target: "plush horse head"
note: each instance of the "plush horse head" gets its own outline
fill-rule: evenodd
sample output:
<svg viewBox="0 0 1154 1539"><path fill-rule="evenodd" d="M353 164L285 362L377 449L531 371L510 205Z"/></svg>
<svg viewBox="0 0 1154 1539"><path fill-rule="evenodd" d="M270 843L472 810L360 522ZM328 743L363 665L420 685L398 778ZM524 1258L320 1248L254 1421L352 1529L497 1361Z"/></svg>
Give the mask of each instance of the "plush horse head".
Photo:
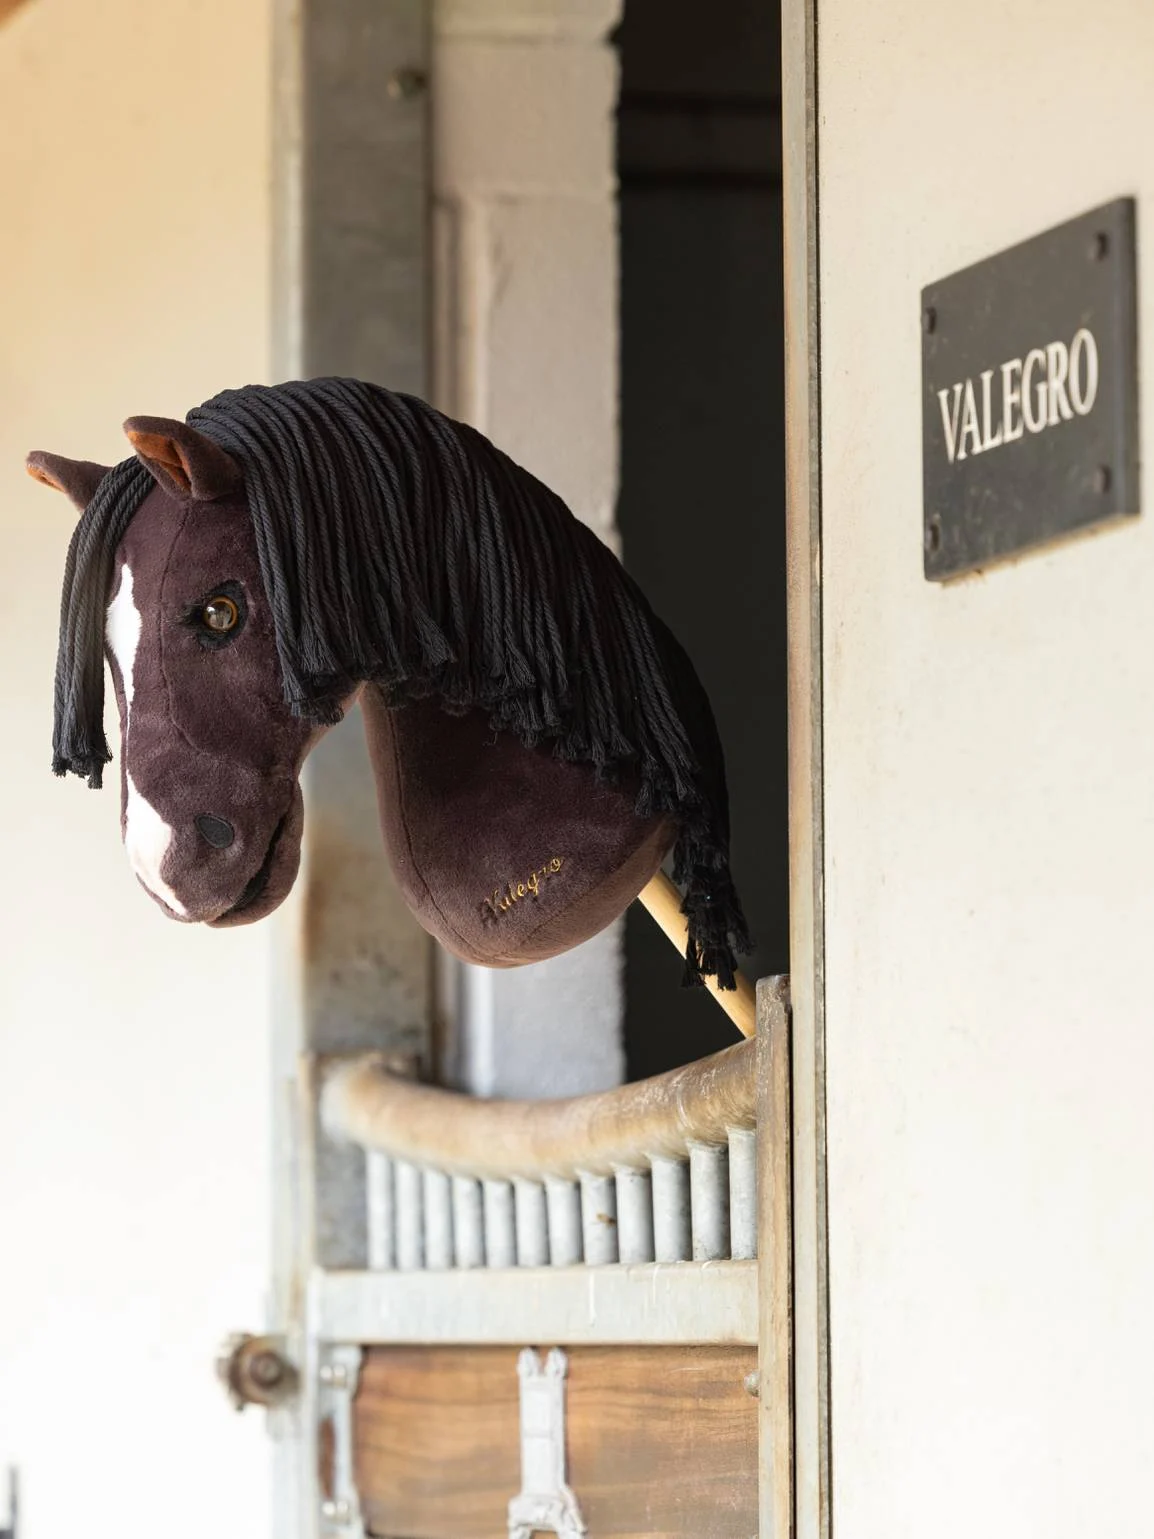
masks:
<svg viewBox="0 0 1154 1539"><path fill-rule="evenodd" d="M296 879L303 822L300 769L315 741L359 699L377 780L384 840L403 892L419 921L451 951L471 961L502 967L549 957L597 933L628 905L675 847L675 876L685 883L691 982L710 972L732 987L733 948L748 945L729 871L724 769L709 705L688 660L610 553L555 496L476 433L416 400L353 381L330 380L225 392L180 422L139 417L124 426L135 456L111 468L40 453L29 456L29 473L67 493L81 510L64 577L53 768L99 785L109 754L102 727L104 655L110 663L121 717L122 826L130 861L141 882L169 916L219 926L250 922L275 909Z"/></svg>
<svg viewBox="0 0 1154 1539"><path fill-rule="evenodd" d="M289 892L297 871L303 819L299 774L303 758L325 728L288 710L280 680L274 626L263 593L259 562L238 466L226 452L183 425L139 418L125 426L147 472L132 478L144 495L117 545L105 621L105 644L120 712L122 829L129 860L141 883L170 917L219 925L249 922L269 913ZM109 472L37 452L28 459L32 475L69 493L83 510ZM99 763L88 762L87 773L99 782Z"/></svg>

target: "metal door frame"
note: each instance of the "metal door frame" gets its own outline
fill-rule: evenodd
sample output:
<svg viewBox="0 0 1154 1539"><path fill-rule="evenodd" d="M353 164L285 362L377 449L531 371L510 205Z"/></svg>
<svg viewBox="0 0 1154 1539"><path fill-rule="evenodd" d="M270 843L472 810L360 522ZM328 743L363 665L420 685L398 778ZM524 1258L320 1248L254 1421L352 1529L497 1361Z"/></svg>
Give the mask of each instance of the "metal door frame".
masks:
<svg viewBox="0 0 1154 1539"><path fill-rule="evenodd" d="M792 1393L762 1398L761 1539L828 1539L830 1529L829 1331L825 1168L821 518L817 175L817 0L782 0L783 134L791 911L792 1053L789 1093L791 1201L783 1232L780 1201L762 1222L790 1239L785 1265L762 1266L762 1362ZM427 395L429 366L428 134L429 6L424 0L274 0L274 377L330 372L361 373ZM313 1269L327 1242L317 1223L318 1182L354 1246L363 1242L363 1174L331 1163L315 1136L313 1087L304 1066L312 1053L381 1044L379 1027L389 1014L388 986L381 982L372 1036L336 1043L315 1025L309 977L322 960L310 951L310 849L306 843L303 879L278 920L273 1061L275 1150L272 1326L286 1331L305 1391L296 1407L273 1411L276 1539L315 1539L321 1522L317 1462ZM361 91L342 72L342 48L325 44L340 35L369 39L376 80ZM358 132L357 111L372 106L376 158L357 160L341 153L342 132ZM348 326L350 296L382 319L369 335ZM772 1170L768 1147L762 1155L762 1193L781 1191ZM357 214L357 240L329 239L352 210ZM398 1048L412 1048L413 1021ZM382 92L396 111L381 114Z"/></svg>
<svg viewBox="0 0 1154 1539"><path fill-rule="evenodd" d="M792 995L792 1256L793 1497L792 1530L799 1539L829 1539L831 1528L831 1462L825 1100L823 710L823 657L818 155L818 0L782 0L782 48L788 653L789 709L791 973ZM762 1535L779 1539L780 1522L772 1529L763 1506ZM763 1452L763 1486L769 1479Z"/></svg>

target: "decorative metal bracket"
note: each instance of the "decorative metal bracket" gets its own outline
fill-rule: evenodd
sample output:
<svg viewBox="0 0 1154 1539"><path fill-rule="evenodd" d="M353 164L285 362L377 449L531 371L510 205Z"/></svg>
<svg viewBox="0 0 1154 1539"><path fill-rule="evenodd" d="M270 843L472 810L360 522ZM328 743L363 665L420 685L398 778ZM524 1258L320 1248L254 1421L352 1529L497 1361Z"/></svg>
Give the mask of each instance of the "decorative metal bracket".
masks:
<svg viewBox="0 0 1154 1539"><path fill-rule="evenodd" d="M321 1349L317 1405L321 1452L321 1534L347 1539L366 1539L353 1465L353 1403L357 1388L363 1354L359 1346L329 1345Z"/></svg>
<svg viewBox="0 0 1154 1539"><path fill-rule="evenodd" d="M537 1352L527 1348L519 1355L522 1492L509 1502L508 1539L531 1539L532 1534L551 1533L563 1539L581 1539L588 1532L575 1495L566 1482L565 1387L568 1361L561 1349L551 1349L543 1365Z"/></svg>

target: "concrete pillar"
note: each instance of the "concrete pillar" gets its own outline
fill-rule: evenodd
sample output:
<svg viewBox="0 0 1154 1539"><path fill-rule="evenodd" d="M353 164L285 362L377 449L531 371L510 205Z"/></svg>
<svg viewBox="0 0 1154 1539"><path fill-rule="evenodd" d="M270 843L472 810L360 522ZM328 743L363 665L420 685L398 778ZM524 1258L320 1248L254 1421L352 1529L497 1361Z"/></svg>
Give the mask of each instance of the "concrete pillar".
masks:
<svg viewBox="0 0 1154 1539"><path fill-rule="evenodd" d="M619 15L619 0L437 0L433 9L432 76L433 284L433 380L437 404L474 425L566 499L575 514L612 544L618 467L617 254L614 137L617 66L606 37ZM446 1079L477 1094L525 1096L578 1093L619 1083L621 1072L621 928L617 926L553 962L501 973L442 963L442 990L451 1019L443 1062Z"/></svg>

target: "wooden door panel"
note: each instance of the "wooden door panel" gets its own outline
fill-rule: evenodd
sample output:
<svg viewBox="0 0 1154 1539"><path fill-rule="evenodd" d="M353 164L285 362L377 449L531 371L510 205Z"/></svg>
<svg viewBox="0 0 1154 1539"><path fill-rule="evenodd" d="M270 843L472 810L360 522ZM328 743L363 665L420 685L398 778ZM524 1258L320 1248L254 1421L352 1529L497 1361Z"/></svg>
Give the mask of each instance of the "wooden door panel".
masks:
<svg viewBox="0 0 1154 1539"><path fill-rule="evenodd" d="M354 1412L354 1455L357 1484L367 1531L391 1539L470 1539L475 1536L506 1535L506 1505L519 1486L519 1388L515 1348L372 1348L365 1354Z"/></svg>
<svg viewBox="0 0 1154 1539"><path fill-rule="evenodd" d="M586 1347L567 1350L568 1476L593 1539L750 1539L757 1531L757 1403L744 1388L745 1376L756 1369L756 1348L695 1345L691 1347ZM508 1501L520 1488L519 1395L516 1348L372 1348L366 1353L356 1405L354 1434L357 1477L367 1530L382 1539L506 1539Z"/></svg>

